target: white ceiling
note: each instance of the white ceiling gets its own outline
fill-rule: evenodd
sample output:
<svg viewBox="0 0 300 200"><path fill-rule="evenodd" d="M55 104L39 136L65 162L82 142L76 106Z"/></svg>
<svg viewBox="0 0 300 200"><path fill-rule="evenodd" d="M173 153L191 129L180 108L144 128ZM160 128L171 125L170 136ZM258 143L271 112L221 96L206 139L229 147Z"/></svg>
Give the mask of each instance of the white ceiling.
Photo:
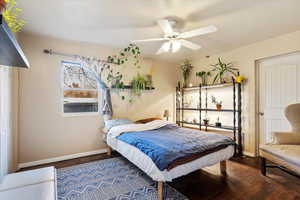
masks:
<svg viewBox="0 0 300 200"><path fill-rule="evenodd" d="M173 61L179 61L186 57L193 56L202 56L209 55L229 50L282 34L295 31L300 29L300 0L49 0L19 0L18 4L23 10L22 17L28 22L25 27L24 31L50 36L63 39L95 43L114 48L122 48L127 45L130 41L136 39L155 38L163 35L162 31L156 24L156 20L171 16L177 17L181 23L180 31L186 31L212 24L217 26L219 30L218 32L190 39L204 47L196 52L183 48L177 53L173 54L155 55L155 53L160 46L162 42L144 43L139 45L146 56Z"/></svg>

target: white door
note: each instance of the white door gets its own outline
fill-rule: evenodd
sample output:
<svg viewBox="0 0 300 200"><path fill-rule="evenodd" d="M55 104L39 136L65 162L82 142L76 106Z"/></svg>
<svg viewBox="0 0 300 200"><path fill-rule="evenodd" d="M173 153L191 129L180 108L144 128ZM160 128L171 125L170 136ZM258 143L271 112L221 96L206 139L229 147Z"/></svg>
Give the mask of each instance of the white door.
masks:
<svg viewBox="0 0 300 200"><path fill-rule="evenodd" d="M259 72L259 89L260 93L259 100L259 110L260 134L260 144L264 144L268 143L272 141L271 133L274 131L289 131L291 128L289 124L284 115L284 108L288 105L293 103L300 102L300 53L295 53L293 54L285 55L262 60L258 62Z"/></svg>
<svg viewBox="0 0 300 200"><path fill-rule="evenodd" d="M0 66L0 182L1 184L2 177L6 174L8 170L7 159L7 118L8 114L7 109L7 90L8 86L7 82L8 72L7 68Z"/></svg>

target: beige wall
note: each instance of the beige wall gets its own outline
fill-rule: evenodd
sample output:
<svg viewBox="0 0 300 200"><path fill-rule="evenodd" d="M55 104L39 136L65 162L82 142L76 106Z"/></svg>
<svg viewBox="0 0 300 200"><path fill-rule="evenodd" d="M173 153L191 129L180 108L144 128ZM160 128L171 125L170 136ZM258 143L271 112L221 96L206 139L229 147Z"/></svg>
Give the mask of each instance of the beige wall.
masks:
<svg viewBox="0 0 300 200"><path fill-rule="evenodd" d="M20 72L20 84L19 147L19 163L23 163L72 154L97 150L105 147L101 140L100 128L103 127L103 117L97 116L63 117L61 110L60 69L60 64L61 60L69 60L71 59L58 56L50 56L43 53L43 49L50 48L60 52L105 58L115 52L111 49L105 48L96 45L59 40L51 38L27 34L20 34L20 40L21 44L28 58L31 65L31 69ZM178 70L176 73L173 65L156 61L149 59L144 59L142 73L152 73L154 82L155 90L142 96L141 98L137 98L133 104L129 104L128 101L122 101L118 94L113 93L112 98L116 117L127 117L134 120L142 118L162 115L164 109L173 110L174 89L178 78ZM124 71L129 80L136 72L131 65L123 66L121 71Z"/></svg>
<svg viewBox="0 0 300 200"><path fill-rule="evenodd" d="M255 119L255 110L256 106L255 102L257 93L256 92L255 83L256 79L255 72L255 64L257 60L268 57L285 54L297 51L300 51L300 31L299 31L255 43L251 45L247 46L217 55L212 56L209 58L198 58L194 57L193 62L195 69L194 71L198 71L208 69L210 64L215 64L218 57L221 57L224 61L229 62L233 62L240 70L242 75L246 76L248 79L247 83L244 85L242 99L243 97L243 131L245 134L245 151L249 153L255 153L256 138ZM198 83L193 72L193 82Z"/></svg>
<svg viewBox="0 0 300 200"><path fill-rule="evenodd" d="M31 69L20 71L19 92L20 99L19 132L19 163L29 162L49 158L100 149L104 147L99 130L103 125L103 118L97 116L63 117L61 112L60 79L60 60L66 59L58 56L50 56L42 53L43 48L51 48L55 50L72 54L78 54L103 58L114 53L112 49L104 48L97 45L82 43L71 42L27 34L22 34L20 40L26 54L31 64ZM198 71L203 69L207 69L209 65L216 62L217 57L221 57L227 62L232 61L239 67L242 74L249 78L243 89L243 131L245 134L245 151L249 153L254 153L256 140L255 129L255 100L256 96L255 87L255 61L259 59L293 52L300 51L300 31L274 38L247 46L228 52L206 58L194 58L193 63L196 67L194 71ZM179 73L178 66L149 59L144 59L142 73L152 73L154 82L155 90L149 93L145 93L142 98L137 98L132 105L125 101L120 100L119 94L112 93L115 117L128 117L134 120L147 117L156 116L161 116L165 108L173 111L174 105L174 90L176 83L179 79ZM137 72L128 64L121 71L126 72L129 79ZM191 82L198 83L195 77Z"/></svg>

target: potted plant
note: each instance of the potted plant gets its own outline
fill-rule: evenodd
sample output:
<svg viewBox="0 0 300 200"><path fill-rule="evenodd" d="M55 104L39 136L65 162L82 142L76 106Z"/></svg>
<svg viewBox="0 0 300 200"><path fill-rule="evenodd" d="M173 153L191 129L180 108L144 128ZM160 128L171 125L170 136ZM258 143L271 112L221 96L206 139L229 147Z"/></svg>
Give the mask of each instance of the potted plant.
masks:
<svg viewBox="0 0 300 200"><path fill-rule="evenodd" d="M224 79L224 77L227 73L231 73L232 74L235 76L238 74L236 72L239 70L236 68L234 68L232 63L226 63L222 62L220 58L218 58L218 63L213 65L210 65L214 68L210 71L217 72L213 80L213 84L215 84L215 83L218 79L221 85L222 84L226 82Z"/></svg>
<svg viewBox="0 0 300 200"><path fill-rule="evenodd" d="M208 126L209 124L209 118L204 118L203 121L205 126Z"/></svg>
<svg viewBox="0 0 300 200"><path fill-rule="evenodd" d="M145 76L146 80L146 87L150 88L150 90L153 86L152 75L148 74Z"/></svg>
<svg viewBox="0 0 300 200"><path fill-rule="evenodd" d="M215 96L211 96L211 100L213 100L211 102L216 105L216 109L219 110L223 109L222 108L222 101L218 101Z"/></svg>
<svg viewBox="0 0 300 200"><path fill-rule="evenodd" d="M221 124L220 120L218 116L216 123L215 124L216 127L222 127L222 122Z"/></svg>
<svg viewBox="0 0 300 200"><path fill-rule="evenodd" d="M136 96L141 96L142 89L143 90L145 90L147 82L147 80L142 74L141 76L138 72L137 76L134 77L130 83L130 84L132 88L132 93Z"/></svg>
<svg viewBox="0 0 300 200"><path fill-rule="evenodd" d="M2 12L4 19L8 25L12 32L20 32L23 27L26 23L24 20L20 19L19 18L20 13L21 15L22 9L18 7L17 8L17 4L16 0L0 0L0 15Z"/></svg>
<svg viewBox="0 0 300 200"><path fill-rule="evenodd" d="M201 84L204 86L208 85L207 84L207 79L210 75L211 77L211 72L201 71L200 72L196 72L196 77L199 77L201 80Z"/></svg>
<svg viewBox="0 0 300 200"><path fill-rule="evenodd" d="M193 68L193 67L189 60L185 60L181 66L180 66L182 71L183 79L183 87L187 87L188 83L188 80L190 76L191 72Z"/></svg>

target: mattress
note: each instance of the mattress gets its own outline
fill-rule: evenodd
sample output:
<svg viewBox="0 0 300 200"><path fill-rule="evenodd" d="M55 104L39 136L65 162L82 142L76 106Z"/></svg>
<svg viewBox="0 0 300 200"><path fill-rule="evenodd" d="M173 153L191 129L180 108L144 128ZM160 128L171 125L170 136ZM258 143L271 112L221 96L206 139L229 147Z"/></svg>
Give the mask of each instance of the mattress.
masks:
<svg viewBox="0 0 300 200"><path fill-rule="evenodd" d="M199 169L217 164L222 161L227 160L233 156L234 152L234 146L231 145L225 148L213 153L209 154L187 163L178 166L168 171L169 170L160 171L151 159L150 157L149 157L138 149L133 146L126 143L122 141L117 139L116 137L112 137L108 135L107 138L107 144L112 148L117 151L131 162L137 166L155 181L162 181L164 182L171 181L174 179L188 174Z"/></svg>

